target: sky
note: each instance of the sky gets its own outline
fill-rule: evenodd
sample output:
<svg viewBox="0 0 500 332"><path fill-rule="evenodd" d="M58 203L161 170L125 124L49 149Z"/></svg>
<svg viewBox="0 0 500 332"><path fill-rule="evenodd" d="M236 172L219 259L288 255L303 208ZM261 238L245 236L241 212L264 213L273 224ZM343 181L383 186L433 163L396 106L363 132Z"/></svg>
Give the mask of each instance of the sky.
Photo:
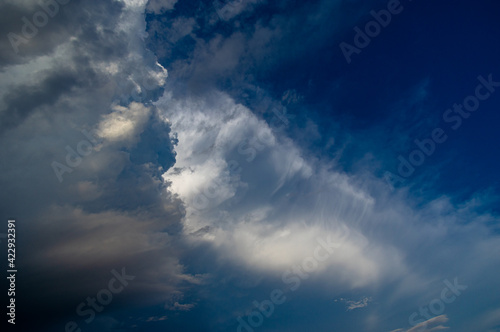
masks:
<svg viewBox="0 0 500 332"><path fill-rule="evenodd" d="M464 1L399 0L201 0L1 0L0 5L0 223L4 308L15 298L15 321L5 308L1 331L184 331L290 332L309 331L429 332L440 331L500 332L500 172L500 66L500 4L493 0ZM15 295L4 296L12 286L8 268L8 220L15 220Z"/></svg>

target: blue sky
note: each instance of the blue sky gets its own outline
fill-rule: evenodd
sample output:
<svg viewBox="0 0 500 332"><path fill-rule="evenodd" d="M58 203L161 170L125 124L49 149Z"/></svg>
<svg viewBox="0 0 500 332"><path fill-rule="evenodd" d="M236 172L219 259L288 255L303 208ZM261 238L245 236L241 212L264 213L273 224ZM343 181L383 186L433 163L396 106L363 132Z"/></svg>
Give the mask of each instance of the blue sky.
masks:
<svg viewBox="0 0 500 332"><path fill-rule="evenodd" d="M499 195L500 47L499 4L494 0L433 2L428 0L328 0L296 1L238 0L196 1L192 0L4 1L0 6L0 156L1 220L17 219L17 326L8 325L9 331L338 331L500 331L499 273L500 269ZM6 253L6 240L0 236L2 251Z"/></svg>

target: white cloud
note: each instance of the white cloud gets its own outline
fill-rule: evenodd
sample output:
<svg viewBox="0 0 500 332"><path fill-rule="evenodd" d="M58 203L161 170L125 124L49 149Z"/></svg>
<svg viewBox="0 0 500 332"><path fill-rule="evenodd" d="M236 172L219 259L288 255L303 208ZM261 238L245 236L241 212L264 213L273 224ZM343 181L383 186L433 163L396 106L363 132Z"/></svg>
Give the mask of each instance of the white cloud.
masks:
<svg viewBox="0 0 500 332"><path fill-rule="evenodd" d="M446 322L450 319L448 319L447 315L440 315L418 324L409 329L405 329L401 328L390 331L393 332L429 332L445 330L449 329L449 327L446 327L441 324L447 323Z"/></svg>
<svg viewBox="0 0 500 332"><path fill-rule="evenodd" d="M340 301L345 303L346 305L346 309L347 311L351 311L357 309L366 307L372 300L372 298L370 297L365 297L358 301L349 300L341 298L337 300L335 300L335 302Z"/></svg>
<svg viewBox="0 0 500 332"><path fill-rule="evenodd" d="M452 275L465 277L462 266L474 266L473 272L466 273L471 279L479 271L491 269L491 261L475 259L486 256L485 252L500 247L494 237L487 240L487 222L496 217L475 213L481 200L475 197L474 204L457 210L446 196L429 203L423 208L416 207L410 198L402 192L392 193L384 181L365 174L346 174L338 170L335 164L311 158L283 133L275 130L248 109L224 93L213 91L199 96L176 98L168 92L155 104L172 128L171 137L176 140L176 164L162 176L170 185L168 190L181 199L185 205L184 234L192 244L208 243L215 250L218 263L242 267L258 275L272 275L279 279L284 271L302 263L305 258L312 255L321 237L333 236L344 225L348 227L350 235L326 262L319 264L316 277L327 290L346 291L362 288L369 289L394 285L385 295L388 307L410 297L413 304L422 297L433 299L435 290L428 285L437 278L448 278ZM351 302L352 309L364 306L369 302ZM446 242L451 236L459 242ZM465 247L458 243L469 243Z"/></svg>
<svg viewBox="0 0 500 332"><path fill-rule="evenodd" d="M450 319L445 315L441 315L432 318L415 326L408 330L406 331L409 332L429 332L443 330L447 329L449 328L442 325L440 324L445 323Z"/></svg>
<svg viewBox="0 0 500 332"><path fill-rule="evenodd" d="M246 264L248 268L273 273L279 273L301 262L313 253L318 244L318 239L336 235L335 231L346 224L352 231L339 250L318 271L335 275L340 282L357 288L386 278L406 271L400 255L389 246L369 242L357 229L366 212L373 208L374 198L353 186L346 175L327 170L322 165L307 161L292 141L276 132L242 105L237 104L225 94L216 92L205 98L177 100L166 94L156 105L164 112L165 118L172 126L172 134L178 141L176 148L176 164L162 176L170 184L169 190L183 200L187 209L184 221L185 234L193 234L191 241L207 241L217 248L221 259Z"/></svg>
<svg viewBox="0 0 500 332"><path fill-rule="evenodd" d="M117 105L113 106L113 112L104 116L102 121L99 123L97 132L99 136L111 142L120 142L129 145L137 142L139 133L141 134L150 115L150 108L144 106L143 104L132 102L128 107L124 107Z"/></svg>

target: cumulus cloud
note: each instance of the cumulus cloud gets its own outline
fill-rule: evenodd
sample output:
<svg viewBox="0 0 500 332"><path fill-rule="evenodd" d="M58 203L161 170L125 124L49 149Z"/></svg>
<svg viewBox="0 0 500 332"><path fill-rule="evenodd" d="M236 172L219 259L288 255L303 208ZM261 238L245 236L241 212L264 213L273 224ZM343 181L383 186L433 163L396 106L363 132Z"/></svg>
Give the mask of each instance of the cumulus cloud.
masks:
<svg viewBox="0 0 500 332"><path fill-rule="evenodd" d="M142 132L150 114L150 109L139 103L133 102L128 107L124 107L117 105L113 106L112 113L105 115L99 124L97 133L100 137L112 142L118 142L133 143L139 139L138 135Z"/></svg>
<svg viewBox="0 0 500 332"><path fill-rule="evenodd" d="M193 241L208 241L218 248L221 256L231 261L248 264L248 268L277 273L300 262L318 246L318 238L331 237L338 239L340 230L344 227L351 233L343 242L341 247L321 269L326 273L334 273L339 281L358 287L383 278L390 269L393 276L406 270L401 258L395 250L382 244L370 243L357 228L363 222L367 212L373 209L375 199L354 186L345 175L324 170L320 164L306 161L299 148L243 106L235 103L226 95L219 93L203 99L188 100L176 100L167 94L156 105L164 111L165 120L171 124L172 134L176 139L176 164L162 176L170 184L169 189L185 203L186 212L184 227L186 234L193 234Z"/></svg>

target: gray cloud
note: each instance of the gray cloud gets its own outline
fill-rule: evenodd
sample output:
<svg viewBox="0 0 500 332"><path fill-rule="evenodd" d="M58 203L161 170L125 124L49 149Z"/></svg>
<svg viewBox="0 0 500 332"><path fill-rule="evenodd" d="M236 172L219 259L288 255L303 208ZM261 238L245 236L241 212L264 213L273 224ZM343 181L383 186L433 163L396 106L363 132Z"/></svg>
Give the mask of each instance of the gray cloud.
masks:
<svg viewBox="0 0 500 332"><path fill-rule="evenodd" d="M76 306L88 296L94 296L110 278L110 270L124 268L138 278L110 305L112 309L168 302L172 295L182 293L185 286L199 283L199 278L186 272L180 260L183 244L175 235L182 216L177 199L165 191L166 185L158 175L175 161L168 125L158 121L157 109L149 103L161 93L167 74L144 44L144 3L113 1L85 2L75 1L61 7L59 12L26 44L20 45L18 55L12 51L8 40L2 39L0 111L2 142L0 153L2 190L0 208L2 218L15 218L20 226L18 230L19 261L23 261L24 274L20 278L18 286L24 290L18 297L24 304L19 310L30 314L33 320L21 323L39 330L61 328L70 319L82 324L82 318L75 313ZM22 16L38 11L36 2L2 3L1 13L10 17L2 21L2 31L18 31ZM52 166L53 161L70 168L59 181ZM68 165L68 148L78 152L80 146L86 150L85 155L70 157L74 164ZM95 330L105 323L96 320ZM86 129L93 137L83 134ZM108 322L116 321L108 315Z"/></svg>

